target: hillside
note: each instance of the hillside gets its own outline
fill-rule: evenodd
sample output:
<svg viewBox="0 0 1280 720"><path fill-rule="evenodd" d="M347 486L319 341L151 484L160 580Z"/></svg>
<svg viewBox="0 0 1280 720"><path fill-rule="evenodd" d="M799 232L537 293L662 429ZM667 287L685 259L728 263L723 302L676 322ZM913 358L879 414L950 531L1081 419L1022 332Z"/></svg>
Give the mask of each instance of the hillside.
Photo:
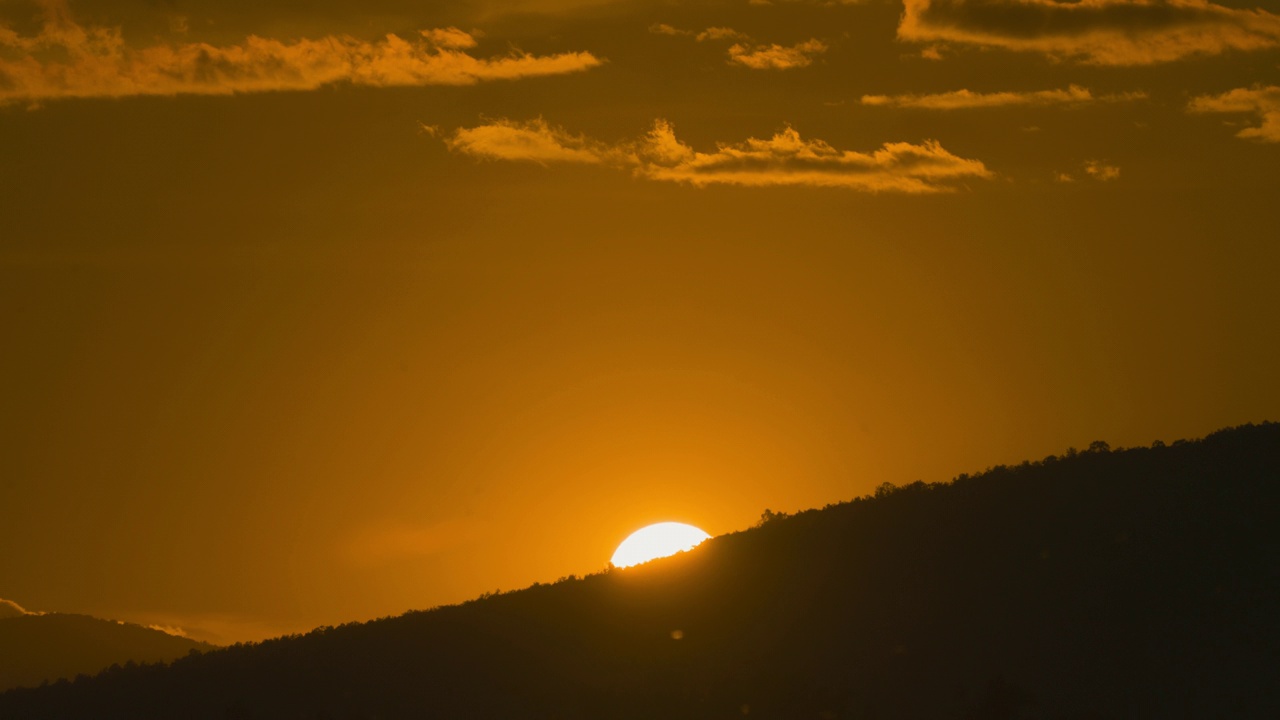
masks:
<svg viewBox="0 0 1280 720"><path fill-rule="evenodd" d="M1033 718L1280 717L1274 683L1280 668L1280 424L1223 430L1200 441L1119 451L1097 444L1089 451L957 478L952 483L883 488L873 496L792 516L771 516L758 528L713 539L690 553L650 564L484 598L477 601L188 657L168 667L127 668L72 683L0 694L0 718L721 718Z"/></svg>
<svg viewBox="0 0 1280 720"><path fill-rule="evenodd" d="M115 664L164 662L185 656L193 650L212 650L213 646L137 625L72 614L21 614L0 619L0 690L24 686L35 686L43 682L99 672Z"/></svg>

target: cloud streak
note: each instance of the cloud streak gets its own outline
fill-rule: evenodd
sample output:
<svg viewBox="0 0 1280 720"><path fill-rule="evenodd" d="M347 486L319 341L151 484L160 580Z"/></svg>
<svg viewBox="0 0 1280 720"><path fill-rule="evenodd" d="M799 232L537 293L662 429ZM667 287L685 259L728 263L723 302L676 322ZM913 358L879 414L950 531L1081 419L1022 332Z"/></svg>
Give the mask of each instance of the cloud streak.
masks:
<svg viewBox="0 0 1280 720"><path fill-rule="evenodd" d="M1083 162L1080 167L1084 177L1099 182L1109 182L1119 180L1121 172L1120 167L1103 160L1091 159ZM1077 181L1077 176L1067 172L1058 172L1054 174L1055 180L1061 183L1073 183Z"/></svg>
<svg viewBox="0 0 1280 720"><path fill-rule="evenodd" d="M540 164L559 163L599 164L614 161L625 162L629 161L624 152L610 147L603 143L550 126L542 118L524 122L501 119L471 128L459 129L445 139L448 149L484 159L535 162Z"/></svg>
<svg viewBox="0 0 1280 720"><path fill-rule="evenodd" d="M935 141L888 143L871 152L842 151L821 140L807 140L789 126L767 139L752 138L740 143L719 143L712 152L699 152L678 139L671 124L659 119L641 139L612 145L554 128L541 119L527 122L501 120L456 131L443 140L451 150L489 160L531 161L546 164L557 162L601 165L626 169L643 178L689 184L694 186L731 185L750 187L800 186L840 188L866 192L935 193L955 190L963 180L990 178L992 174L981 161L955 156Z"/></svg>
<svg viewBox="0 0 1280 720"><path fill-rule="evenodd" d="M26 615L31 614L15 602L0 598L0 619L5 619L17 617L21 617Z"/></svg>
<svg viewBox="0 0 1280 720"><path fill-rule="evenodd" d="M187 631L183 628L178 626L159 624L151 624L146 626L153 630L159 631L171 636L191 639Z"/></svg>
<svg viewBox="0 0 1280 720"><path fill-rule="evenodd" d="M791 46L758 43L748 35L729 27L710 27L698 32L678 28L661 23L650 26L649 31L654 34L676 37L692 37L698 42L728 41L733 43L728 50L728 63L757 70L783 70L805 67L812 64L815 56L826 52L829 48L827 44L817 39L810 39Z"/></svg>
<svg viewBox="0 0 1280 720"><path fill-rule="evenodd" d="M0 104L74 98L194 94L211 95L313 89L340 83L377 87L469 84L577 72L601 65L601 60L586 52L538 56L518 53L500 57L478 58L465 51L477 45L473 36L455 28L429 29L408 40L391 33L375 43L341 35L287 42L252 35L239 45L215 46L203 43L161 44L135 49L126 44L119 28L80 26L72 17L64 2L45 2L43 28L36 36L24 36L0 26Z"/></svg>
<svg viewBox="0 0 1280 720"><path fill-rule="evenodd" d="M826 52L829 46L815 38L789 47L775 44L759 45L748 43L737 43L730 47L728 52L730 64L735 64L758 70L781 70L805 67L813 63L814 56Z"/></svg>
<svg viewBox="0 0 1280 720"><path fill-rule="evenodd" d="M1097 180L1104 182L1118 180L1121 173L1120 167L1101 160L1089 160L1084 163L1084 172L1089 176Z"/></svg>
<svg viewBox="0 0 1280 720"><path fill-rule="evenodd" d="M1254 127L1247 127L1237 132L1237 137L1265 142L1280 142L1280 86L1260 86L1251 88L1239 88L1217 95L1200 96L1193 98L1188 107L1189 111L1195 113L1246 113L1256 115L1259 119L1259 124Z"/></svg>
<svg viewBox="0 0 1280 720"><path fill-rule="evenodd" d="M903 41L957 43L1043 53L1053 58L1102 65L1145 65L1172 61L1195 55L1215 55L1231 51L1249 51L1280 47L1280 16L1266 11L1229 8L1200 0L955 0L906 0L897 36Z"/></svg>
<svg viewBox="0 0 1280 720"><path fill-rule="evenodd" d="M1137 100L1147 98L1146 93L1136 92L1108 95L1094 95L1088 88L1072 85L1067 88L1027 92L996 92L988 93L974 92L967 89L934 94L876 95L863 95L860 100L862 105L935 110L949 110L1022 106L1079 105L1102 102L1117 102Z"/></svg>

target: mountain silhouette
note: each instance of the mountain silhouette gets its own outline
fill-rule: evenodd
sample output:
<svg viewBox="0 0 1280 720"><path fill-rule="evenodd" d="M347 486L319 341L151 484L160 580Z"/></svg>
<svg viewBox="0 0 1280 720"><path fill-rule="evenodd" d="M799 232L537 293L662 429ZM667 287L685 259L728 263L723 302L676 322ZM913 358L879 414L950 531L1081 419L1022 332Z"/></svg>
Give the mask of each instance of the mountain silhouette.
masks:
<svg viewBox="0 0 1280 720"><path fill-rule="evenodd" d="M19 609L0 618L0 690L35 685L84 674L97 673L113 665L128 663L153 663L173 660L194 651L212 650L214 646L137 625L74 614L45 614L25 613Z"/></svg>
<svg viewBox="0 0 1280 720"><path fill-rule="evenodd" d="M466 603L185 657L167 666L119 668L93 678L0 694L2 718L592 718L663 719L766 718L1280 718L1280 562L1280 424L1225 429L1200 441L1118 451L1096 442L1088 450L959 477L950 483L883 486L872 496L794 515L766 512L757 528L709 540L692 551L644 565L488 596Z"/></svg>

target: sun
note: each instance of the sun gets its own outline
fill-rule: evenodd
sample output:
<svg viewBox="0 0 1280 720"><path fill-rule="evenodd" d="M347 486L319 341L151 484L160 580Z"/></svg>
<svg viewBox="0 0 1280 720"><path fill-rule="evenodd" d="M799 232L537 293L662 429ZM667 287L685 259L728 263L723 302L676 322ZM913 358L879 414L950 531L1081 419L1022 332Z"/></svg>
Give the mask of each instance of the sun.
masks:
<svg viewBox="0 0 1280 720"><path fill-rule="evenodd" d="M631 534L618 546L610 561L616 567L628 567L689 550L710 538L709 534L692 525L676 522L662 522L645 527Z"/></svg>

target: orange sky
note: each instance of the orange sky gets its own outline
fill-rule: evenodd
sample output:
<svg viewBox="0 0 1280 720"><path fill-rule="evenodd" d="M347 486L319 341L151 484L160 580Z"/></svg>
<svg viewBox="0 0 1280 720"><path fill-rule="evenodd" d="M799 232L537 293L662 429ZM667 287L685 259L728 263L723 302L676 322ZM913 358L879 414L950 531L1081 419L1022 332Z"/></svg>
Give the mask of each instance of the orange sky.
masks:
<svg viewBox="0 0 1280 720"><path fill-rule="evenodd" d="M882 482L934 481L1103 439L1121 446L1200 435L1222 426L1275 418L1280 389L1275 189L1280 173L1280 16L1245 2L865 0L861 2L496 2L123 0L97 3L0 0L0 529L0 596L32 610L78 612L174 627L223 643L402 612L600 569L629 532L660 519L694 523L715 535L751 526L765 508L790 512L867 494Z"/></svg>

